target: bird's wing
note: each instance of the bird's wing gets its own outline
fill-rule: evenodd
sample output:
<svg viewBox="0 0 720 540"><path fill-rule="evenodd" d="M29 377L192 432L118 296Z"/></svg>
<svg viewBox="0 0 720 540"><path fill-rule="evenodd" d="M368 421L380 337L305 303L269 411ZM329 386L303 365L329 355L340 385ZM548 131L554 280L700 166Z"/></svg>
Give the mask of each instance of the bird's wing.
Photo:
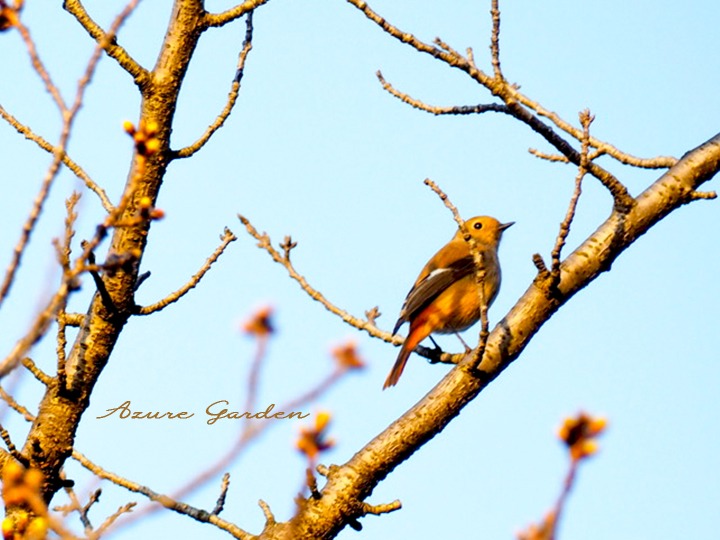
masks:
<svg viewBox="0 0 720 540"><path fill-rule="evenodd" d="M393 332L393 335L404 322L410 321L416 317L418 313L426 307L444 291L454 283L473 272L475 267L473 257L466 256L445 267L432 270L428 275L414 286L408 294Z"/></svg>

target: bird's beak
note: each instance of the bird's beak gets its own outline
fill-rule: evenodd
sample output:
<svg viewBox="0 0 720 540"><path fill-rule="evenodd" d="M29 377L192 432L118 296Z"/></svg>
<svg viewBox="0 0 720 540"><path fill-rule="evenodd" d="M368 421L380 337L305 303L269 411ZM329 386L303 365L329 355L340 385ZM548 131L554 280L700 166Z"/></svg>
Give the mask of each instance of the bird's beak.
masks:
<svg viewBox="0 0 720 540"><path fill-rule="evenodd" d="M502 224L498 227L501 232L507 229L516 223L514 222L510 222Z"/></svg>

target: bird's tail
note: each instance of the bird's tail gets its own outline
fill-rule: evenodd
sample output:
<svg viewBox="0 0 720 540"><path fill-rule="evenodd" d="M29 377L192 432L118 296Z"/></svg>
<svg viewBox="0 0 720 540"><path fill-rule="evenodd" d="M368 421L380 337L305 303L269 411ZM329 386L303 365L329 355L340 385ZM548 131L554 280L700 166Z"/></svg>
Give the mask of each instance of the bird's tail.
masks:
<svg viewBox="0 0 720 540"><path fill-rule="evenodd" d="M425 332L424 324L414 328L412 324L410 330L403 344L396 360L392 368L383 385L383 389L396 385L403 372L408 359L411 353L419 343L429 335L429 332Z"/></svg>

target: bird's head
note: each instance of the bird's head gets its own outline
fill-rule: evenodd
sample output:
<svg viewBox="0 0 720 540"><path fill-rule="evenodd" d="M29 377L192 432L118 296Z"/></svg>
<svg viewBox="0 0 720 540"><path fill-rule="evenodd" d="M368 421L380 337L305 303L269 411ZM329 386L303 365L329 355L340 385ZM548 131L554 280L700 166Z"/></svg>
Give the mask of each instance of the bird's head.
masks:
<svg viewBox="0 0 720 540"><path fill-rule="evenodd" d="M490 216L479 216L469 219L465 222L466 228L470 235L480 244L495 246L499 244L503 232L508 228L514 224L514 222L502 223ZM462 238L463 234L462 231L458 231L458 235Z"/></svg>

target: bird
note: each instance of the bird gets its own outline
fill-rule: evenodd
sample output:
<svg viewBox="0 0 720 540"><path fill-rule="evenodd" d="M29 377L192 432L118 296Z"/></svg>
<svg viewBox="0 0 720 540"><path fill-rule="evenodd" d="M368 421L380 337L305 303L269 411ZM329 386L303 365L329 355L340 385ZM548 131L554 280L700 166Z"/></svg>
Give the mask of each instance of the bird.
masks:
<svg viewBox="0 0 720 540"><path fill-rule="evenodd" d="M455 333L463 331L477 322L481 316L480 298L476 278L476 267L472 252L463 230L459 228L451 240L436 253L426 264L406 297L392 335L394 336L405 322L410 322L409 331L396 360L384 384L383 389L396 385L404 369L410 354L421 341L435 333ZM492 304L498 293L501 281L501 273L498 258L498 249L503 232L515 222L502 223L491 216L478 216L465 221L465 229L474 240L482 259L485 271L484 286L484 300L488 307Z"/></svg>

